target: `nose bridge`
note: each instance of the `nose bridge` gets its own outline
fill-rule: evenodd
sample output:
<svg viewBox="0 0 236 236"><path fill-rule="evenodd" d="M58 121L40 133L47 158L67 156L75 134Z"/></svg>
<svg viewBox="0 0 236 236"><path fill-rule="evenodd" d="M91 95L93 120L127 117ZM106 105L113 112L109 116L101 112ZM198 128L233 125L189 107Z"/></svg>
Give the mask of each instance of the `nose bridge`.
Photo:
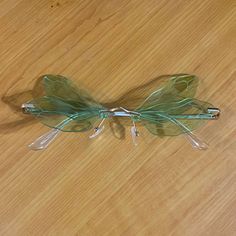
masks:
<svg viewBox="0 0 236 236"><path fill-rule="evenodd" d="M136 117L140 117L141 115L140 113L133 111L127 110L126 108L120 107L116 107L114 108L113 108L105 110L101 110L100 113L100 117L103 118L108 118L109 116L112 117L110 116L117 117L130 117L131 119L135 116Z"/></svg>

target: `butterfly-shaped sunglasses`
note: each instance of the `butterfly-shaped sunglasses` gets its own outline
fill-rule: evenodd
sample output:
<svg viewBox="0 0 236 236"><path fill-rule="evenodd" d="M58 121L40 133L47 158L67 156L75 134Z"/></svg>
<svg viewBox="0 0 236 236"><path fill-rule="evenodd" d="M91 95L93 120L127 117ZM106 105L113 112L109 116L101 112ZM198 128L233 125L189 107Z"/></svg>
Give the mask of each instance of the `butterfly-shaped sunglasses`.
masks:
<svg viewBox="0 0 236 236"><path fill-rule="evenodd" d="M21 105L24 113L30 114L37 118L45 125L52 128L49 132L35 140L29 147L34 150L45 149L55 138L61 131L68 132L82 132L94 129L94 133L89 138L93 138L100 134L104 128L104 121L108 119L117 118L123 125L131 125L130 131L134 144L137 145L136 137L139 136L137 124L142 124L151 133L160 137L165 136L175 136L183 133L195 149L207 149L207 144L202 141L191 132L199 127L207 120L214 120L219 117L220 111L218 108L214 108L212 104L194 98L198 84L198 77L188 74L181 74L165 76L156 81L150 83L145 86L133 90L125 96L119 99L119 105L115 107L109 107L94 100L86 91L75 86L70 80L63 76L47 74L42 77L35 87L32 100ZM38 93L43 90L43 95Z"/></svg>

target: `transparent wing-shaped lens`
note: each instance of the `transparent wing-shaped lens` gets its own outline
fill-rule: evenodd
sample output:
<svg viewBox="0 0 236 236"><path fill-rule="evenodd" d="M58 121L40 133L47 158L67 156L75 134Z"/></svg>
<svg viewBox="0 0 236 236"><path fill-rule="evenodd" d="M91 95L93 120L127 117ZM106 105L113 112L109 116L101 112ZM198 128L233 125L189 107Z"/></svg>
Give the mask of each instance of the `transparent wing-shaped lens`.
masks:
<svg viewBox="0 0 236 236"><path fill-rule="evenodd" d="M85 91L76 87L72 82L65 77L58 75L43 75L37 82L33 90L33 95L34 99L27 103L28 107L26 105L26 112L31 114L38 118L42 123L50 127L62 130L63 131L72 131L70 132L84 131L88 130L92 128L93 124L99 117L99 110L104 108L103 106L97 102ZM70 118L68 122L63 122L69 118ZM57 126L62 123L64 125Z"/></svg>
<svg viewBox="0 0 236 236"><path fill-rule="evenodd" d="M183 101L179 101L175 103L170 104L166 103L166 108L163 103L159 108L161 110L151 110L153 111L148 110L140 111L142 119L142 122L144 125L152 134L160 136L169 136L180 135L178 134L189 132L194 130L203 124L204 124L208 117L208 108L212 106L211 104L194 99L186 99ZM183 126L187 128L185 130ZM183 125L182 127L180 123Z"/></svg>
<svg viewBox="0 0 236 236"><path fill-rule="evenodd" d="M177 74L175 75L166 75L158 77L143 85L134 88L128 91L115 101L110 104L107 104L108 107L119 107L121 106L129 110L134 110L142 107L147 105L151 103L155 103L162 98L164 94L171 94L175 96L177 95L183 97L190 97L190 98L194 96L198 85L198 80L196 76L187 74Z"/></svg>
<svg viewBox="0 0 236 236"><path fill-rule="evenodd" d="M104 104L108 107L123 107L129 110L138 112L145 109L159 109L162 105L166 108L166 104L170 103L174 100L174 101L182 99L183 97L187 97L191 98L195 95L198 83L198 80L196 76L187 74L178 74L174 75L167 75L158 77L147 83L141 86L135 88L131 90L124 94L114 102L109 104ZM126 117L117 118L121 125L131 125L130 119Z"/></svg>
<svg viewBox="0 0 236 236"><path fill-rule="evenodd" d="M91 109L91 107L88 107L87 110L83 107L78 106L66 103L66 102L54 97L40 97L42 98L35 99L26 104L29 108L26 108L26 112L30 113L38 119L44 124L50 127L59 129L63 131L72 132L77 132L89 130L93 127L93 123L98 119L99 119L98 115L99 113L97 108ZM63 124L64 125L58 125ZM66 121L68 122L63 122Z"/></svg>
<svg viewBox="0 0 236 236"><path fill-rule="evenodd" d="M162 87L160 88L155 88L155 90L150 92L149 94L143 101L135 110L148 109L155 109L155 106L159 106L163 103L165 107L165 104L175 102L183 99L184 98L191 98L195 95L198 83L198 78L193 75L173 75L162 82Z"/></svg>
<svg viewBox="0 0 236 236"><path fill-rule="evenodd" d="M75 85L74 85L72 81L63 76L59 75L52 75L48 74L43 76L39 78L33 90L33 97L36 98L42 97L44 96L57 98L66 102L66 103L82 107L102 107L99 103L94 100L85 90L79 88Z"/></svg>

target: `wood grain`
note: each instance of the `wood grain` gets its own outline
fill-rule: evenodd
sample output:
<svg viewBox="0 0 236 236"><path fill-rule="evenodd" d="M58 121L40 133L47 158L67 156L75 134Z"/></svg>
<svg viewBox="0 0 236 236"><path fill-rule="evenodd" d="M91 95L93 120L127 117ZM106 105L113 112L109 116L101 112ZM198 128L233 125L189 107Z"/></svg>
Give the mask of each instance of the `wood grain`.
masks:
<svg viewBox="0 0 236 236"><path fill-rule="evenodd" d="M56 1L42 0L0 0L0 97L0 135L1 139L0 170L0 235L18 236L35 235L57 235L98 236L102 235L153 236L177 235L184 236L236 236L236 127L236 74L235 70L236 34L235 1L213 0L197 1L137 0L133 1L123 0L60 0ZM207 151L194 151L182 136L160 139L141 129L141 140L139 146L133 147L128 128L124 139L120 140L114 136L107 123L105 133L93 141L88 139L89 133L63 133L46 151L36 152L28 150L27 145L49 129L19 111L20 104L27 100L38 77L45 73L63 74L87 89L102 102L109 102L116 99L133 88L144 84L161 75L181 72L195 74L201 78L197 98L211 102L222 110L221 118L217 121L212 121L196 132L211 145Z"/></svg>

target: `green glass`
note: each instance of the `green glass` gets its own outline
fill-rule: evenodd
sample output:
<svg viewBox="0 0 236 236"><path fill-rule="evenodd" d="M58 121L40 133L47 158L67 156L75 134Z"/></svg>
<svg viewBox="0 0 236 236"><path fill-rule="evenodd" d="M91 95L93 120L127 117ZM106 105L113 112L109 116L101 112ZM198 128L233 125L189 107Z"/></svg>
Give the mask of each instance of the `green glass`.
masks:
<svg viewBox="0 0 236 236"><path fill-rule="evenodd" d="M89 130L93 128L97 121L114 117L117 118L121 124L132 124L131 120L136 123L143 124L152 134L160 136L170 136L177 135L195 130L207 120L216 118L217 117L208 110L214 106L206 102L198 100L194 98L198 84L197 76L186 74L173 75L163 76L159 79L131 91L114 102L115 107L108 107L99 103L95 100L85 91L77 87L67 78L60 75L44 75L37 83L33 91L33 100L26 103L25 112L31 114L37 118L44 124L50 127L69 132L80 132Z"/></svg>
<svg viewBox="0 0 236 236"><path fill-rule="evenodd" d="M27 108L25 112L30 113L40 120L44 124L52 128L56 128L68 132L75 132L86 131L92 128L94 123L98 118L99 110L104 108L98 103L85 91L76 87L71 81L64 77L60 75L45 75L38 81L33 91L33 95L34 99L27 103L33 105L33 108ZM39 95L37 91L41 91L44 93Z"/></svg>

